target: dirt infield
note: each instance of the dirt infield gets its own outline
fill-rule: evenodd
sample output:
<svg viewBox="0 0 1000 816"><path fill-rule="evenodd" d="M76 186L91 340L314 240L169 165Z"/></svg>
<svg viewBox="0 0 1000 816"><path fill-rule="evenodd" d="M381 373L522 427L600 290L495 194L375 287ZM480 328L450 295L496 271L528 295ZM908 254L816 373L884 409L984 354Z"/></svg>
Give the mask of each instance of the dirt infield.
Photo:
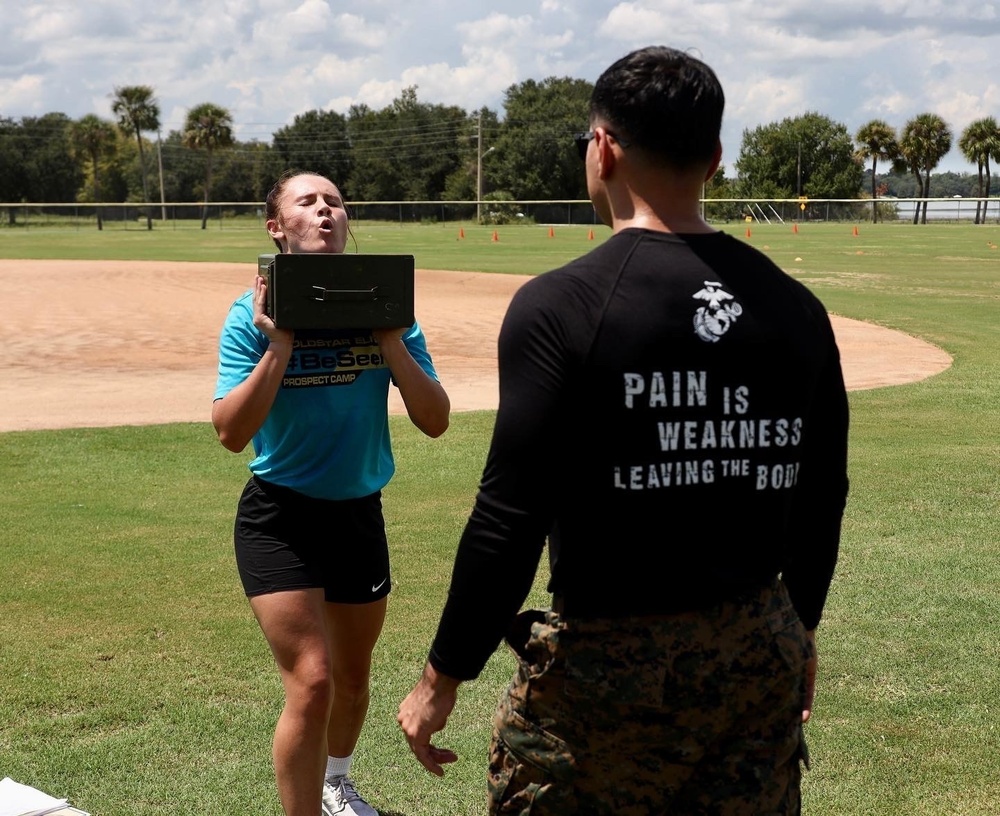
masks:
<svg viewBox="0 0 1000 816"><path fill-rule="evenodd" d="M5 318L0 325L3 354L0 363L0 431L208 421L215 380L218 333L230 303L251 285L254 265L162 262L0 261ZM528 277L492 274L417 270L415 309L455 412L497 407L496 337L509 298ZM882 387L920 380L947 369L952 358L933 345L907 335L854 320L833 317L848 387L853 390ZM393 388L389 409L402 413L402 404Z"/></svg>

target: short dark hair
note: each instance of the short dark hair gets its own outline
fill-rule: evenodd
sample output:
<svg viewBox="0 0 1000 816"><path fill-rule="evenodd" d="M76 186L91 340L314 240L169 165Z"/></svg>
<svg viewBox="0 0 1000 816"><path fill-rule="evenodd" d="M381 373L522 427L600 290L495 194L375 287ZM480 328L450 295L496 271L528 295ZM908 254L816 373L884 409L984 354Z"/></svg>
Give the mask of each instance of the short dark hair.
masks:
<svg viewBox="0 0 1000 816"><path fill-rule="evenodd" d="M725 100L721 85L715 73L707 64L685 52L662 46L650 46L632 52L616 61L600 75L591 94L590 111L591 124L602 119L611 131L623 141L647 153L652 160L679 167L711 160L719 140Z"/></svg>

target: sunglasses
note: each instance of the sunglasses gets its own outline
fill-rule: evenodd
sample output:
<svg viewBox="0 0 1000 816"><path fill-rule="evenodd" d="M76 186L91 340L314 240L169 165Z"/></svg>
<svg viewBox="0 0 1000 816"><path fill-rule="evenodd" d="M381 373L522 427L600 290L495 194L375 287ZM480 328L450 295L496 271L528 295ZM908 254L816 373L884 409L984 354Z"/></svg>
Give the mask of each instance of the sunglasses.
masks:
<svg viewBox="0 0 1000 816"><path fill-rule="evenodd" d="M585 161L590 141L595 138L595 131L588 131L575 134L573 138L581 161ZM610 131L606 131L606 135L614 139L623 148L629 147L630 143L620 138Z"/></svg>

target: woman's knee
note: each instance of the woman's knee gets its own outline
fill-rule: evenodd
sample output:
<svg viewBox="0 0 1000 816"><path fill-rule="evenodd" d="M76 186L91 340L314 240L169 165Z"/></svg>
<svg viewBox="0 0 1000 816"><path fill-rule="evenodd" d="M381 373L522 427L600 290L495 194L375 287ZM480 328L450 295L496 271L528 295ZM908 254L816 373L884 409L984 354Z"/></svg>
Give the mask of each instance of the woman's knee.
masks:
<svg viewBox="0 0 1000 816"><path fill-rule="evenodd" d="M363 702L368 699L370 679L370 667L362 669L334 671L333 680L334 691L339 699L356 702Z"/></svg>
<svg viewBox="0 0 1000 816"><path fill-rule="evenodd" d="M304 660L299 662L283 676L287 700L297 707L309 710L311 714L320 715L329 710L333 693L333 684L328 664L324 661L308 661Z"/></svg>

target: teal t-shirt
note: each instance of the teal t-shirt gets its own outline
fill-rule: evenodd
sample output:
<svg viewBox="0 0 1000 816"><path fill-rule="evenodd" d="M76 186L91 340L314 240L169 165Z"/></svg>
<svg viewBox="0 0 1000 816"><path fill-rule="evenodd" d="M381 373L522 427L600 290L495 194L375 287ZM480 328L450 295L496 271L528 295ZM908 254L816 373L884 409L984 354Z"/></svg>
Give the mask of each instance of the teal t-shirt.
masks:
<svg viewBox="0 0 1000 816"><path fill-rule="evenodd" d="M388 391L391 373L371 332L360 330L297 331L285 376L269 414L252 441L255 457L249 464L251 472L267 482L285 486L312 497L339 500L370 495L384 487L395 472L388 425ZM253 325L252 291L234 301L221 332L218 377L214 399L220 399L249 376L268 346L268 338ZM402 337L412 357L429 376L438 379L420 327L416 322Z"/></svg>

